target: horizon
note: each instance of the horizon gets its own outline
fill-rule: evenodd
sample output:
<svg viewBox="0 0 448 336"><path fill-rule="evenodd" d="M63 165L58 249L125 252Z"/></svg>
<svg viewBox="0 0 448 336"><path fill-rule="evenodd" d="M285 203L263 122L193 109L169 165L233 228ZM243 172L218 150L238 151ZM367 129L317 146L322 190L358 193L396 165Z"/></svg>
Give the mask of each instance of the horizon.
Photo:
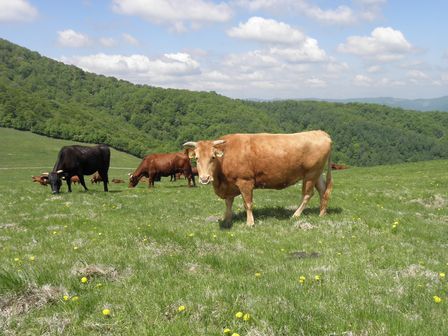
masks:
<svg viewBox="0 0 448 336"><path fill-rule="evenodd" d="M448 9L448 3L432 1L410 5L405 1L372 0L334 1L288 0L243 0L213 1L198 0L178 1L148 0L144 3L136 0L107 0L96 2L85 0L70 3L19 0L12 2L0 1L0 23L2 38L56 60L79 67L86 71L151 86L196 91L213 91L230 98L257 100L297 99L302 100L368 99L383 98L406 99L433 99L448 96L448 48L444 34L448 27L443 15Z"/></svg>

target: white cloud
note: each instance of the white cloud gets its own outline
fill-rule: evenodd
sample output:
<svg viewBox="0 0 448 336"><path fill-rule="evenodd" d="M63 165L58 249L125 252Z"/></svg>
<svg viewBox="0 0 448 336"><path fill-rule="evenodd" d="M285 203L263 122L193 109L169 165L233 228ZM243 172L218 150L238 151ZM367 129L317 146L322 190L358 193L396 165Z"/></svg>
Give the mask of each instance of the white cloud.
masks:
<svg viewBox="0 0 448 336"><path fill-rule="evenodd" d="M305 2L298 2L299 8L303 11L305 15L318 21L323 23L330 24L338 24L347 25L355 23L357 20L355 14L351 8L346 6L340 6L335 9L324 10L317 6L309 4Z"/></svg>
<svg viewBox="0 0 448 336"><path fill-rule="evenodd" d="M88 36L81 33L75 32L75 31L71 29L66 29L68 30L60 31L58 33L58 44L64 47L77 48L88 47L92 42Z"/></svg>
<svg viewBox="0 0 448 336"><path fill-rule="evenodd" d="M133 55L129 56L117 55L109 55L101 53L96 55L70 57L61 59L65 63L75 65L87 71L107 75L116 76L120 78L142 83L160 83L171 78L199 73L200 65L196 60L192 59L190 55L185 53L180 53L166 54L159 58L153 59L143 55Z"/></svg>
<svg viewBox="0 0 448 336"><path fill-rule="evenodd" d="M203 23L212 22L224 22L229 20L232 14L229 6L225 3L221 3L217 4L211 1L197 0L172 0L168 1L164 0L113 0L113 10L118 13L126 15L137 16L154 23L159 24L168 23L175 31L181 31L188 30L184 23L190 23L190 28L199 28Z"/></svg>
<svg viewBox="0 0 448 336"><path fill-rule="evenodd" d="M111 38L103 37L104 38L100 38L99 41L101 45L107 48L111 48L116 46L116 42L115 39Z"/></svg>
<svg viewBox="0 0 448 336"><path fill-rule="evenodd" d="M353 82L355 86L371 86L373 83L373 79L364 75L359 74L354 77Z"/></svg>
<svg viewBox="0 0 448 336"><path fill-rule="evenodd" d="M319 48L318 44L316 40L311 38L307 38L299 47L295 48L280 48L276 47L270 49L270 54L280 57L284 61L295 63L308 62L321 62L326 60L327 56L323 49Z"/></svg>
<svg viewBox="0 0 448 336"><path fill-rule="evenodd" d="M256 41L264 43L296 44L304 41L305 35L300 31L293 28L288 24L271 19L266 19L259 17L252 17L245 23L240 23L238 27L234 27L227 31L227 34L232 37L237 38Z"/></svg>
<svg viewBox="0 0 448 336"><path fill-rule="evenodd" d="M30 21L34 20L38 15L37 9L31 5L28 1L24 0L2 0L0 3L0 22Z"/></svg>
<svg viewBox="0 0 448 336"><path fill-rule="evenodd" d="M131 35L127 33L123 33L122 36L124 41L128 44L135 46L139 46L140 44L138 40L134 37Z"/></svg>
<svg viewBox="0 0 448 336"><path fill-rule="evenodd" d="M377 60L378 61L385 62L399 60L404 58L406 54L410 53L413 49L412 45L408 42L402 33L389 27L378 27L373 30L370 36L352 36L347 38L346 42L338 46L338 51L352 54L360 56L364 58Z"/></svg>
<svg viewBox="0 0 448 336"><path fill-rule="evenodd" d="M307 80L306 79L306 84L310 86L310 87L317 88L323 88L327 86L327 82L324 80L317 78L314 77Z"/></svg>

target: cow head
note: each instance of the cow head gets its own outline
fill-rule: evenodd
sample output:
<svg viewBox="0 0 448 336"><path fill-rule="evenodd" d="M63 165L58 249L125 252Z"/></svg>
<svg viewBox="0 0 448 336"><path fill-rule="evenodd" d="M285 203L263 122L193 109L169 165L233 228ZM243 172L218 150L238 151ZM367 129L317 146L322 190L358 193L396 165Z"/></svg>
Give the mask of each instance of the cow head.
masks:
<svg viewBox="0 0 448 336"><path fill-rule="evenodd" d="M130 188L134 188L138 183L140 179L140 178L130 173L128 174L129 176L129 183L128 187Z"/></svg>
<svg viewBox="0 0 448 336"><path fill-rule="evenodd" d="M183 145L189 157L196 159L199 179L202 184L207 184L213 180L214 173L217 166L218 158L221 158L224 154L224 150L223 145L225 144L225 140L216 140L214 141L210 141L188 142Z"/></svg>
<svg viewBox="0 0 448 336"><path fill-rule="evenodd" d="M55 194L59 193L62 182L61 180L64 175L62 170L57 170L59 171L55 172L54 171L48 174L48 181L51 187L52 193Z"/></svg>

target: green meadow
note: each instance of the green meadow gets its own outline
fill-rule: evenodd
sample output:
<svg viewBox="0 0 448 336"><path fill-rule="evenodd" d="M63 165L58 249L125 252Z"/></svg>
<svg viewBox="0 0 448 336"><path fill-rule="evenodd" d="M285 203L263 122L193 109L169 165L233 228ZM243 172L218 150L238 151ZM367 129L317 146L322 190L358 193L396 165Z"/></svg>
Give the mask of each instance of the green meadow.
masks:
<svg viewBox="0 0 448 336"><path fill-rule="evenodd" d="M241 198L235 200L233 227L227 230L220 229L219 221L224 214L225 204L214 193L211 185L188 188L186 179L173 182L164 177L153 189L141 184L130 190L126 184L110 184L110 192L105 193L101 184L92 185L87 177L88 193L77 184L69 194L64 183L61 194L52 196L50 188L32 182L30 177L52 169L61 146L73 143L0 127L0 335L238 335L243 336L302 335L446 335L448 331L448 219L448 161L433 161L333 171L334 186L328 216L320 218L318 214L318 194L314 196L300 220L290 218L300 201L300 184L284 190L255 190L255 228L246 228L246 217ZM110 177L124 179L140 164L138 158L112 150Z"/></svg>

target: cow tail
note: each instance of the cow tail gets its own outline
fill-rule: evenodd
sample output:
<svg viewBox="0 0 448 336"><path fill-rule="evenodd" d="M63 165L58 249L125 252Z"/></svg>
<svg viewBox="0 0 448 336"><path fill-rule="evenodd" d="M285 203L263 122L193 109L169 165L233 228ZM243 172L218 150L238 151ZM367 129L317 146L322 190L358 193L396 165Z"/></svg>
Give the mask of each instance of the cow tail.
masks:
<svg viewBox="0 0 448 336"><path fill-rule="evenodd" d="M331 174L331 151L330 149L330 154L328 154L328 160L327 175L325 185L326 183L325 189L324 198L327 204L330 197L331 192L333 189L333 177Z"/></svg>

